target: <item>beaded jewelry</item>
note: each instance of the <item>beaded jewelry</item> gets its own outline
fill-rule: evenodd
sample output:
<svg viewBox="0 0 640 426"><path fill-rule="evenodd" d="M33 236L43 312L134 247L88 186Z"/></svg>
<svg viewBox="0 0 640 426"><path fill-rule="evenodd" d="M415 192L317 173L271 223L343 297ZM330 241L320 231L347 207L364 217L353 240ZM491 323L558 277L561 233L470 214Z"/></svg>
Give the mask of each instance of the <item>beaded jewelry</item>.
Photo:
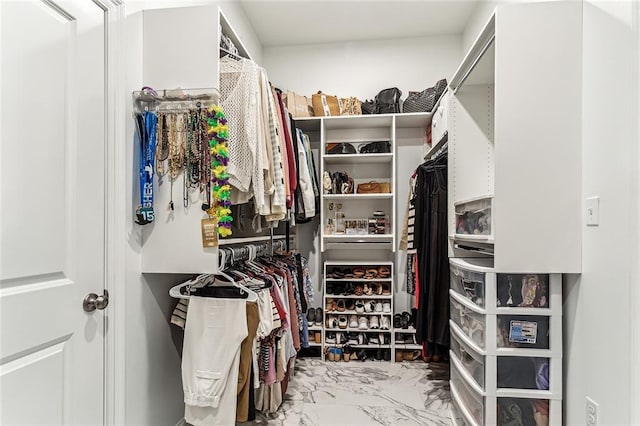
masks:
<svg viewBox="0 0 640 426"><path fill-rule="evenodd" d="M231 192L231 188L228 182L229 176L226 171L226 167L228 163L228 149L226 143L229 135L229 131L226 118L222 109L220 106L213 106L208 109L207 118L209 140L210 168L211 175L210 180L212 185L211 192L211 196L213 204L207 212L211 215L215 215L218 220L218 225L217 232L222 237L226 237L232 234L231 225L233 219L231 215L231 203L230 198Z"/></svg>

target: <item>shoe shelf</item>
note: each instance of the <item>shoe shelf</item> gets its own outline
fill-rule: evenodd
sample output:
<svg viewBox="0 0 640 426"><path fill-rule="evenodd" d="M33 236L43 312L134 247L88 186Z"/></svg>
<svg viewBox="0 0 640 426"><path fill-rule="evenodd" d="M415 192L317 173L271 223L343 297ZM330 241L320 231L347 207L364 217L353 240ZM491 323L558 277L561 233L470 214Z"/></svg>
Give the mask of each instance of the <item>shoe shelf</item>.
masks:
<svg viewBox="0 0 640 426"><path fill-rule="evenodd" d="M357 193L355 194L323 194L323 198L327 200L335 199L338 200L385 200L393 198L393 193L381 193L369 194ZM325 235L326 238L330 235Z"/></svg>
<svg viewBox="0 0 640 426"><path fill-rule="evenodd" d="M422 350L422 345L418 344L411 344L395 343L395 349L398 350Z"/></svg>
<svg viewBox="0 0 640 426"><path fill-rule="evenodd" d="M309 347L322 347L322 343L310 342L309 343Z"/></svg>
<svg viewBox="0 0 640 426"><path fill-rule="evenodd" d="M339 295L325 294L324 298L327 299L355 299L372 300L370 299L377 300L377 299L384 300L391 300L393 296L391 295L375 295L367 296L361 295L363 296L349 295Z"/></svg>
<svg viewBox="0 0 640 426"><path fill-rule="evenodd" d="M326 164L359 164L363 163L365 164L374 163L387 163L393 160L393 153L382 153L378 154L374 153L372 154L327 154L322 157Z"/></svg>
<svg viewBox="0 0 640 426"><path fill-rule="evenodd" d="M325 331L332 332L370 332L387 333L391 333L391 331L389 330L377 329L366 328L368 329L350 328L351 327L343 328L329 328L325 327Z"/></svg>
<svg viewBox="0 0 640 426"><path fill-rule="evenodd" d="M350 283L388 283L388 288L392 286L394 274L393 262L383 261L379 262L367 261L325 261L323 277L324 302L323 319L323 346L328 347L348 346L358 350L379 349L388 350L389 354L393 353L393 329L371 328L367 322L377 320L382 324L392 326L393 314L393 294L387 294L357 295L353 294L341 295L328 294L329 289L337 292L349 288L353 289ZM326 343L327 333L358 333L370 336L375 333L387 336L387 343L381 344L359 344L349 343L346 339L340 343ZM351 309L346 309L342 311L326 309L327 301L346 300L360 300L367 304L375 301L380 306L384 304L390 308L388 312L381 311L363 312L357 312ZM344 273L350 273L354 270L363 269L376 269L384 275L388 274L389 278L373 278L369 279L361 278L331 278L331 272L337 269L342 269ZM367 328L353 327L327 327L329 318L333 319L341 317L349 318L354 316L368 324ZM323 360L326 360L326 350L322 351ZM389 270L384 272L383 267ZM369 340L364 338L365 343ZM339 305L344 305L341 301ZM345 305L353 304L349 302Z"/></svg>
<svg viewBox="0 0 640 426"><path fill-rule="evenodd" d="M309 326L308 329L308 331L322 331L322 326Z"/></svg>
<svg viewBox="0 0 640 426"><path fill-rule="evenodd" d="M407 329L399 328L394 328L394 332L396 333L407 334L414 334L416 333L416 329L415 328L411 329L412 328Z"/></svg>

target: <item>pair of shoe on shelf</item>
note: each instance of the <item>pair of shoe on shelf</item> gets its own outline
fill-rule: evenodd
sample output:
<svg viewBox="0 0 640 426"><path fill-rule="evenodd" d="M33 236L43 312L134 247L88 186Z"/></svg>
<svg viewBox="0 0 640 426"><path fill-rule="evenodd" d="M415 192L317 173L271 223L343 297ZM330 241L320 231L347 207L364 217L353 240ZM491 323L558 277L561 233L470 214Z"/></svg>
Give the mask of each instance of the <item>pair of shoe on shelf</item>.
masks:
<svg viewBox="0 0 640 426"><path fill-rule="evenodd" d="M388 316L372 316L368 317L364 316L361 316L357 319L358 323L358 329L362 330L366 330L370 329L375 330L375 329L388 330L390 329L390 321Z"/></svg>
<svg viewBox="0 0 640 426"><path fill-rule="evenodd" d="M327 312L331 312L338 311L336 312L355 311L355 302L352 300L348 300L340 299L336 300L331 298L327 299L325 308Z"/></svg>
<svg viewBox="0 0 640 426"><path fill-rule="evenodd" d="M422 355L420 350L396 350L396 362L422 360Z"/></svg>
<svg viewBox="0 0 640 426"><path fill-rule="evenodd" d="M341 332L327 332L326 335L325 339L325 343L329 344L333 344L342 345L347 343L348 341L348 337L347 333Z"/></svg>
<svg viewBox="0 0 640 426"><path fill-rule="evenodd" d="M308 326L322 326L323 317L323 313L322 308L309 308L307 312L307 318Z"/></svg>
<svg viewBox="0 0 640 426"><path fill-rule="evenodd" d="M395 342L397 344L417 344L416 337L415 339L415 334L410 334L396 333L396 337Z"/></svg>
<svg viewBox="0 0 640 426"><path fill-rule="evenodd" d="M391 295L391 288L390 283L385 282L383 283L376 282L366 283L356 283L349 282L345 283L326 283L326 293L333 295L341 295L346 296L353 295L360 296Z"/></svg>
<svg viewBox="0 0 640 426"><path fill-rule="evenodd" d="M391 303L388 301L382 301L370 300L371 301L358 300L354 301L350 300L327 298L325 308L327 312L344 312L348 314L351 313L372 313L376 312L381 313L391 313Z"/></svg>
<svg viewBox="0 0 640 426"><path fill-rule="evenodd" d="M411 313L405 311L400 314L395 314L393 320L394 328L399 329L411 329L411 330L415 329L417 311L414 307Z"/></svg>
<svg viewBox="0 0 640 426"><path fill-rule="evenodd" d="M391 274L389 266L367 267L358 266L351 268L333 268L329 273L329 277L336 279L371 279L380 278L382 279L389 278Z"/></svg>

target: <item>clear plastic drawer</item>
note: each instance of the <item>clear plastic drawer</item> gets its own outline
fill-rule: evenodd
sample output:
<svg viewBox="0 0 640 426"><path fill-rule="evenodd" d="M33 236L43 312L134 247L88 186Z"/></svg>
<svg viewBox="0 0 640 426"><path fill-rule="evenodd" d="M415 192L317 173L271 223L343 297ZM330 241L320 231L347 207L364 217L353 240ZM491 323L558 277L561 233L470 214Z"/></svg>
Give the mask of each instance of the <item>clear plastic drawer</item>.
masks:
<svg viewBox="0 0 640 426"><path fill-rule="evenodd" d="M485 346L485 338L486 320L485 315L475 312L462 304L451 298L450 314L451 318L473 342L474 342L483 349Z"/></svg>
<svg viewBox="0 0 640 426"><path fill-rule="evenodd" d="M480 307L485 307L485 274L483 273L464 269L452 263L450 265L450 286L454 291L470 300Z"/></svg>
<svg viewBox="0 0 640 426"><path fill-rule="evenodd" d="M496 306L501 307L517 307L546 308L550 308L549 293L549 274L503 274L499 273L497 276L497 297Z"/></svg>
<svg viewBox="0 0 640 426"><path fill-rule="evenodd" d="M550 363L552 362L549 358L537 357L498 356L497 361L497 388L520 389L549 390L550 380Z"/></svg>
<svg viewBox="0 0 640 426"><path fill-rule="evenodd" d="M521 315L497 315L497 347L504 348L549 349L549 317L545 316Z"/></svg>
<svg viewBox="0 0 640 426"><path fill-rule="evenodd" d="M456 228L455 233L461 235L478 235L487 236L492 235L492 226L491 222L492 210L492 198L483 198L481 199L465 202L455 203Z"/></svg>
<svg viewBox="0 0 640 426"><path fill-rule="evenodd" d="M467 372L471 375L479 386L484 389L484 379L485 375L484 371L484 356L477 354L463 342L459 340L453 332L451 335L451 349Z"/></svg>
<svg viewBox="0 0 640 426"><path fill-rule="evenodd" d="M542 426L547 426L551 423L549 422L550 414L550 401L543 399L513 398L497 398L497 424L500 426L523 425Z"/></svg>
<svg viewBox="0 0 640 426"><path fill-rule="evenodd" d="M471 414L478 424L484 424L484 405L483 396L476 393L465 381L457 370L454 364L452 365L451 372L451 381L457 392L462 404L466 407L467 411Z"/></svg>

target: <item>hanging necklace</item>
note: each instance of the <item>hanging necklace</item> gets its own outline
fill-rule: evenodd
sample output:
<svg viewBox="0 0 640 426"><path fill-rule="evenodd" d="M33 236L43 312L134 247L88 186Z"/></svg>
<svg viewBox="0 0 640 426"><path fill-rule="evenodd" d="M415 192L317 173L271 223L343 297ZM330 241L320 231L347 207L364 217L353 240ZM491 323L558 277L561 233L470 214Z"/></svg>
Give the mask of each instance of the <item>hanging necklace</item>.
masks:
<svg viewBox="0 0 640 426"><path fill-rule="evenodd" d="M209 162L211 189L211 198L213 201L213 206L207 211L211 217L214 215L217 219L217 232L222 238L232 234L231 225L232 221L230 195L231 189L228 182L229 176L226 171L226 167L228 163L228 148L226 143L229 135L229 131L226 118L222 109L220 106L213 106L208 109L207 116L207 123L208 127L207 132L209 136L209 149L205 150L210 153L210 162Z"/></svg>
<svg viewBox="0 0 640 426"><path fill-rule="evenodd" d="M156 172L160 179L166 172L164 169L164 162L167 158L169 153L168 140L167 128L166 115L165 113L158 113L158 118L156 128L157 141L155 157L156 157Z"/></svg>

